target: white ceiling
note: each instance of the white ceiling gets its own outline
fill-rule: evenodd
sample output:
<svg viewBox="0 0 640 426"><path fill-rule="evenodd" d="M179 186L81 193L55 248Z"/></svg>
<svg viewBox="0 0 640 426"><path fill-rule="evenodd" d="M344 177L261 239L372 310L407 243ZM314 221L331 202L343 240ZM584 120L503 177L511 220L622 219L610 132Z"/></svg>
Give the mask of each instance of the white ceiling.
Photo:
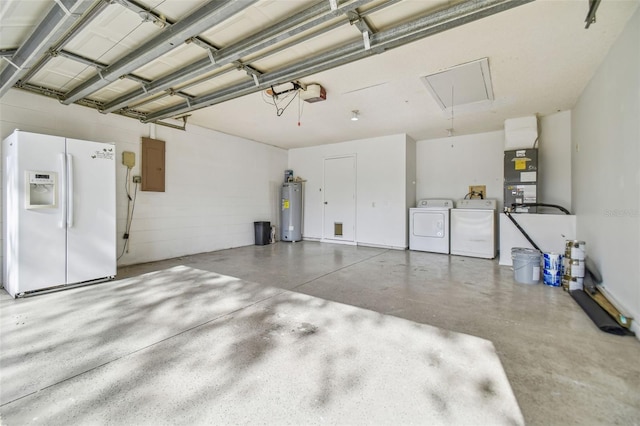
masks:
<svg viewBox="0 0 640 426"><path fill-rule="evenodd" d="M294 99L280 117L261 91L189 113L187 127L192 124L285 148L301 147L404 132L416 140L445 137L451 127L455 136L503 129L504 119L536 114L544 115L571 108L628 20L640 4L638 0L609 0L600 4L596 22L586 30L584 21L588 11L588 0L543 0L523 5L362 60L300 79L303 84L320 83L327 91L327 101L310 103ZM109 65L164 30L151 23L142 23L139 16L118 4L108 6L91 24L64 46L64 50ZM419 78L480 58L488 58L495 100L459 106L443 111ZM228 46L317 2L313 0L261 0L239 14L201 34L201 38L219 47ZM0 0L1 26L0 49L18 48L51 6L54 0ZM363 39L356 27L347 23L340 28L261 59L243 58L243 62L265 72L287 65L344 42ZM66 93L96 74L95 68L56 56L28 82ZM133 72L136 76L154 80L208 55L202 48L191 43L178 46L170 52L141 66ZM426 12L451 5L459 1L403 0L367 18L374 30L380 30ZM213 73L217 78L198 79L195 84L175 88L197 97L251 78L229 64ZM145 5L176 22L206 2L199 0L147 0ZM106 103L141 86L133 80L119 79L87 97L99 103ZM135 110L148 113L186 102L180 96L164 96L157 100L136 105ZM351 122L352 110L359 110L360 120ZM280 44L273 44L266 51L278 48Z"/></svg>

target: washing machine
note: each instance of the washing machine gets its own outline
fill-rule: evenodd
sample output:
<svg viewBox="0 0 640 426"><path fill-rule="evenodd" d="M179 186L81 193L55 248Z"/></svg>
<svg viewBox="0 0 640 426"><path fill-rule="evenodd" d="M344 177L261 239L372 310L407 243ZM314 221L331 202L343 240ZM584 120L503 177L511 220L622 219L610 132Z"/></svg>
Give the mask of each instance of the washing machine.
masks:
<svg viewBox="0 0 640 426"><path fill-rule="evenodd" d="M410 218L409 223L409 248L412 250L449 254L449 233L450 211L454 204L452 200L440 199L425 199L418 201L416 208L409 208L409 214Z"/></svg>
<svg viewBox="0 0 640 426"><path fill-rule="evenodd" d="M492 259L496 257L497 250L496 225L496 220L497 201L490 199L465 199L456 201L455 206L451 211L451 218L450 253L454 255L459 255Z"/></svg>

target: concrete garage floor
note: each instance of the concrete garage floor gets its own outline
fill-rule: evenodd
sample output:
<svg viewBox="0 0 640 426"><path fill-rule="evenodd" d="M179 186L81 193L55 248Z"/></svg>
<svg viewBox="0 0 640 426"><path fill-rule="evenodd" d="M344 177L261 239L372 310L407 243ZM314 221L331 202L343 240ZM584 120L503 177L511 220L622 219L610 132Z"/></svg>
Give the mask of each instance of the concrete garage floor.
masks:
<svg viewBox="0 0 640 426"><path fill-rule="evenodd" d="M502 363L527 424L638 424L640 419L640 343L635 338L614 336L599 331L569 296L560 289L516 284L510 268L498 266L497 261L424 253L306 242L239 248L120 268L117 280L180 266L236 277L240 279L363 308L401 318L491 340ZM136 335L133 328L130 338L154 340L154 336ZM114 351L119 348L99 347L96 352ZM3 293L1 304L14 303ZM76 324L78 333L87 332ZM420 418L410 422L420 425ZM38 394L29 398L39 400ZM202 305L204 310L214 307Z"/></svg>
<svg viewBox="0 0 640 426"><path fill-rule="evenodd" d="M411 251L403 251L310 242L295 243L282 242L268 246L251 246L120 268L118 278L180 265L211 271L355 306L491 340L495 346L527 424L536 425L574 424L585 425L619 424L624 425L640 425L640 341L633 337L621 337L601 332L563 289L537 285L522 285L514 282L512 268L498 265L498 261Z"/></svg>

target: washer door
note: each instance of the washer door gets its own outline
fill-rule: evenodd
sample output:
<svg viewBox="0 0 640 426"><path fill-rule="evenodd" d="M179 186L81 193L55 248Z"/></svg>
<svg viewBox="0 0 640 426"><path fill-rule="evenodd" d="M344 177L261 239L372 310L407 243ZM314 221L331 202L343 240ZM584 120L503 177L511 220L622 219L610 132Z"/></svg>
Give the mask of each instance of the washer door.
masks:
<svg viewBox="0 0 640 426"><path fill-rule="evenodd" d="M445 238L445 213L437 211L415 211L413 218L413 235L418 237L441 238Z"/></svg>

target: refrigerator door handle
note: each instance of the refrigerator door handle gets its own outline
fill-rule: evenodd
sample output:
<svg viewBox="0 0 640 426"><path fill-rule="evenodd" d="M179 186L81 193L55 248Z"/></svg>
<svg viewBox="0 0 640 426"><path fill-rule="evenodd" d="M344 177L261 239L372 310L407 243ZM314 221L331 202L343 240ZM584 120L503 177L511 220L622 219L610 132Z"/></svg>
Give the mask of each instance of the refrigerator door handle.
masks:
<svg viewBox="0 0 640 426"><path fill-rule="evenodd" d="M66 200L67 194L67 180L65 171L67 167L66 162L66 158L64 153L60 153L59 156L62 173L62 177L60 185L61 190L60 193L60 207L61 205L60 211L61 215L60 216L59 227L64 229L66 227L67 213L67 204Z"/></svg>
<svg viewBox="0 0 640 426"><path fill-rule="evenodd" d="M66 154L67 159L66 163L67 189L66 187L67 195L67 227L69 228L73 227L74 215L74 194L73 181L74 183L73 174L73 158L71 154Z"/></svg>

